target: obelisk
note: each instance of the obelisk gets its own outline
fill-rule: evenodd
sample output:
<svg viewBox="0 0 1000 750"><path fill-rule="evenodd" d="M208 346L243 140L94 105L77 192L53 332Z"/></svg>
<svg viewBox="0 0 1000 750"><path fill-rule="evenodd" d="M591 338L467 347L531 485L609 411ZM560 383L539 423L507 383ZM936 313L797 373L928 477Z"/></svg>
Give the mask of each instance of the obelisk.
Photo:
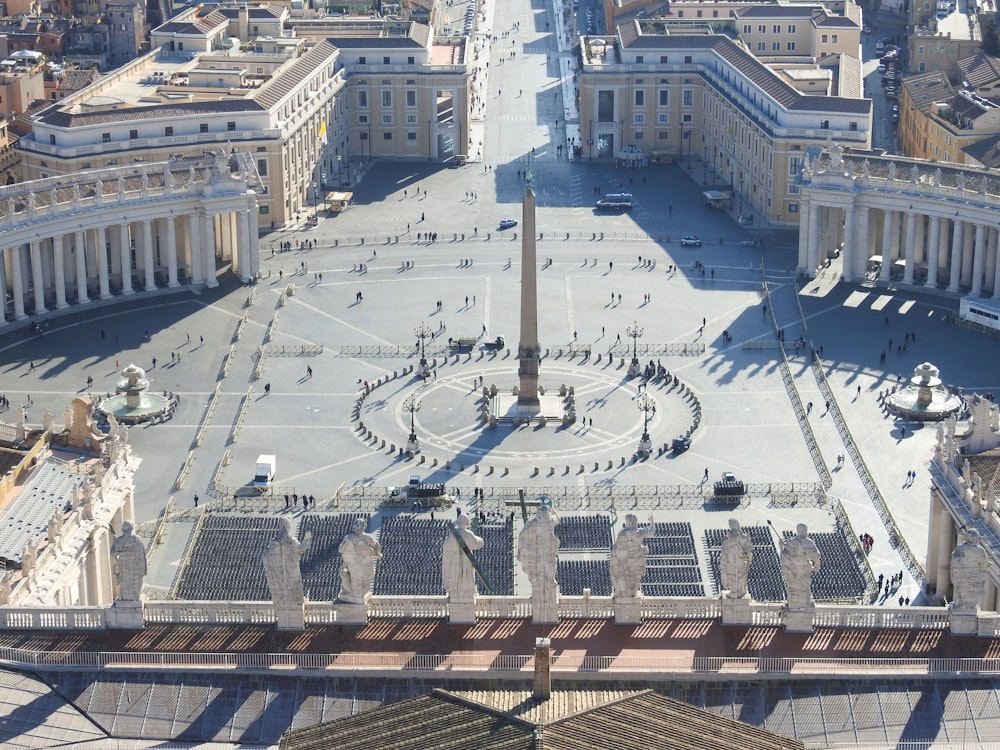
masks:
<svg viewBox="0 0 1000 750"><path fill-rule="evenodd" d="M532 188L531 157L526 172L527 185L522 204L521 285L520 314L520 337L518 349L519 366L518 370L519 384L517 403L519 410L537 410L539 406L538 385L540 350L538 338L537 286L535 195Z"/></svg>

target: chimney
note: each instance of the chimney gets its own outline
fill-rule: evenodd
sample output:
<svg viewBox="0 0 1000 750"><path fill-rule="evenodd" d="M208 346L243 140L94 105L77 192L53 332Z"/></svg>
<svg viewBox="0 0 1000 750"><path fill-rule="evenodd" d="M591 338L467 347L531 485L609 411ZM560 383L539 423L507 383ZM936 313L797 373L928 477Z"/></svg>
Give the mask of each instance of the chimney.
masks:
<svg viewBox="0 0 1000 750"><path fill-rule="evenodd" d="M536 638L534 653L534 664L533 697L537 700L548 700L551 696L551 676L550 672L551 662L551 642L549 638Z"/></svg>

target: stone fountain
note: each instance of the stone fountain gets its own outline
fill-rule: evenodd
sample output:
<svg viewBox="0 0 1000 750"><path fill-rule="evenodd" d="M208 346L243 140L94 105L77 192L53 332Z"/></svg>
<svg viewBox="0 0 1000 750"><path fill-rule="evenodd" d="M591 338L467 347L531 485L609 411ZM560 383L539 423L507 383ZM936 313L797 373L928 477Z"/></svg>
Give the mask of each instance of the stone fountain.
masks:
<svg viewBox="0 0 1000 750"><path fill-rule="evenodd" d="M98 409L107 417L113 417L120 423L133 424L153 419L155 416L166 413L172 405L171 398L165 393L161 395L149 391L149 382L143 369L131 363L121 371L122 378L116 386L116 395L103 400Z"/></svg>
<svg viewBox="0 0 1000 750"><path fill-rule="evenodd" d="M895 414L903 418L920 421L935 421L943 419L960 410L964 401L960 396L950 392L942 383L938 368L929 362L924 362L916 367L908 384L890 395L888 399L888 408Z"/></svg>

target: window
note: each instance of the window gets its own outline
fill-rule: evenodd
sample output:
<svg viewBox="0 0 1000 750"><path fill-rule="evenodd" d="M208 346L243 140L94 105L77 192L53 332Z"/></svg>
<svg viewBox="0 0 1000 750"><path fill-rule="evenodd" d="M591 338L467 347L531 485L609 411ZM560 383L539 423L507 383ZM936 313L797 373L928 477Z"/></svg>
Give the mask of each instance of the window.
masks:
<svg viewBox="0 0 1000 750"><path fill-rule="evenodd" d="M820 41L825 44L828 40L828 36L826 34L822 34L821 37Z"/></svg>
<svg viewBox="0 0 1000 750"><path fill-rule="evenodd" d="M417 107L416 91L412 90L406 90L406 107Z"/></svg>
<svg viewBox="0 0 1000 750"><path fill-rule="evenodd" d="M789 176L796 176L800 173L801 162L799 157L791 157L788 162L789 166Z"/></svg>
<svg viewBox="0 0 1000 750"><path fill-rule="evenodd" d="M415 64L415 57L413 56L408 56L407 59L407 65L411 65Z"/></svg>
<svg viewBox="0 0 1000 750"><path fill-rule="evenodd" d="M795 34L796 32L796 25L792 24L788 25L788 33L791 34Z"/></svg>
<svg viewBox="0 0 1000 750"><path fill-rule="evenodd" d="M259 153L265 153L267 149L266 146L257 146L255 150Z"/></svg>
<svg viewBox="0 0 1000 750"><path fill-rule="evenodd" d="M644 60L644 56L642 55L637 55L635 61L636 64L643 64Z"/></svg>
<svg viewBox="0 0 1000 750"><path fill-rule="evenodd" d="M772 33L776 34L780 34L781 32L781 25L779 24L774 24L772 27Z"/></svg>
<svg viewBox="0 0 1000 750"><path fill-rule="evenodd" d="M359 137L361 141L367 141L368 139L368 133L364 131L360 132Z"/></svg>
<svg viewBox="0 0 1000 750"><path fill-rule="evenodd" d="M838 35L836 34L832 34L831 37L831 41L834 45L838 43Z"/></svg>
<svg viewBox="0 0 1000 750"><path fill-rule="evenodd" d="M236 122L234 121L227 121L227 132L232 132L236 131Z"/></svg>
<svg viewBox="0 0 1000 750"><path fill-rule="evenodd" d="M129 131L129 138L132 140L138 139L138 131L134 129L133 129Z"/></svg>
<svg viewBox="0 0 1000 750"><path fill-rule="evenodd" d="M666 64L670 61L667 55L661 55L659 61L662 64Z"/></svg>
<svg viewBox="0 0 1000 750"><path fill-rule="evenodd" d="M392 107L392 92L389 90L383 90L381 93L382 107Z"/></svg>
<svg viewBox="0 0 1000 750"><path fill-rule="evenodd" d="M799 186L794 183L789 183L788 188L788 194L799 194Z"/></svg>
<svg viewBox="0 0 1000 750"><path fill-rule="evenodd" d="M920 62L918 66L918 72L922 72L920 73L926 72L926 63L922 62Z"/></svg>
<svg viewBox="0 0 1000 750"><path fill-rule="evenodd" d="M362 90L358 92L358 106L362 108L368 108L368 102L367 91Z"/></svg>
<svg viewBox="0 0 1000 750"><path fill-rule="evenodd" d="M382 124L391 125L393 121L393 117L392 114L382 114Z"/></svg>
<svg viewBox="0 0 1000 750"><path fill-rule="evenodd" d="M392 132L384 132L383 135L383 140L386 141L391 141L392 139Z"/></svg>
<svg viewBox="0 0 1000 750"><path fill-rule="evenodd" d="M644 136L644 131L642 130L636 130L634 133L634 140L643 140Z"/></svg>
<svg viewBox="0 0 1000 750"><path fill-rule="evenodd" d="M693 99L694 91L691 89L684 89L682 92L682 106L687 107L693 106Z"/></svg>
<svg viewBox="0 0 1000 750"><path fill-rule="evenodd" d="M407 114L406 117L406 124L416 124L417 122L417 116L414 114Z"/></svg>
<svg viewBox="0 0 1000 750"><path fill-rule="evenodd" d="M360 65L366 65L366 56L362 55L363 56L359 56L359 60L358 61Z"/></svg>
<svg viewBox="0 0 1000 750"><path fill-rule="evenodd" d="M758 52L762 52L766 51L766 43L760 40L757 44L757 50Z"/></svg>
<svg viewBox="0 0 1000 750"><path fill-rule="evenodd" d="M925 52L925 47L923 46L918 46L918 54L923 55Z"/></svg>
<svg viewBox="0 0 1000 750"><path fill-rule="evenodd" d="M638 90L634 92L635 107L640 107L644 106L644 91Z"/></svg>
<svg viewBox="0 0 1000 750"><path fill-rule="evenodd" d="M692 64L694 58L690 55L685 55L684 59L684 63L687 64Z"/></svg>
<svg viewBox="0 0 1000 750"><path fill-rule="evenodd" d="M766 34L766 25L764 24L759 24L757 28L757 32L761 34Z"/></svg>
<svg viewBox="0 0 1000 750"><path fill-rule="evenodd" d="M686 124L690 124L693 123L693 115L689 114L684 114L682 117L682 123Z"/></svg>
<svg viewBox="0 0 1000 750"><path fill-rule="evenodd" d="M696 15L697 18L701 18L703 16L703 12L701 10L697 10Z"/></svg>
<svg viewBox="0 0 1000 750"><path fill-rule="evenodd" d="M822 129L826 130L830 129L830 124L829 120L824 120L820 121L820 129Z"/></svg>
<svg viewBox="0 0 1000 750"><path fill-rule="evenodd" d="M56 135L54 134L50 134L49 137L49 144L52 145L56 145Z"/></svg>
<svg viewBox="0 0 1000 750"><path fill-rule="evenodd" d="M772 43L772 51L776 51L776 52L781 50L781 43L776 41Z"/></svg>
<svg viewBox="0 0 1000 750"><path fill-rule="evenodd" d="M407 134L407 140L410 141L415 142L417 139L417 133L414 131L408 131Z"/></svg>
<svg viewBox="0 0 1000 750"><path fill-rule="evenodd" d="M658 124L669 124L669 114L665 113L660 113L658 116Z"/></svg>
<svg viewBox="0 0 1000 750"><path fill-rule="evenodd" d="M266 177L268 174L268 163L266 159L257 159L257 166L258 172L261 177Z"/></svg>
<svg viewBox="0 0 1000 750"><path fill-rule="evenodd" d="M200 133L208 133L209 131L208 123L200 123L199 125L199 129Z"/></svg>
<svg viewBox="0 0 1000 750"><path fill-rule="evenodd" d="M359 124L368 124L369 120L368 115L359 115Z"/></svg>
<svg viewBox="0 0 1000 750"><path fill-rule="evenodd" d="M644 114L635 113L634 116L634 124L644 124L645 120Z"/></svg>
<svg viewBox="0 0 1000 750"><path fill-rule="evenodd" d="M171 126L165 126L164 131L164 136L166 137L170 137L174 135L174 128Z"/></svg>
<svg viewBox="0 0 1000 750"><path fill-rule="evenodd" d="M669 90L664 89L659 91L659 106L664 107L669 106Z"/></svg>
<svg viewBox="0 0 1000 750"><path fill-rule="evenodd" d="M794 51L796 46L796 42L787 42L787 50L790 51Z"/></svg>
<svg viewBox="0 0 1000 750"><path fill-rule="evenodd" d="M107 143L111 142L111 134L108 132L104 132L106 133L102 133L102 141L103 143Z"/></svg>
<svg viewBox="0 0 1000 750"><path fill-rule="evenodd" d="M668 131L658 131L657 138L660 140L668 140L669 136L669 135Z"/></svg>
<svg viewBox="0 0 1000 750"><path fill-rule="evenodd" d="M744 34L748 34L752 32L752 25L748 24L744 24L743 27L743 32Z"/></svg>
<svg viewBox="0 0 1000 750"><path fill-rule="evenodd" d="M856 132L857 132L858 128L858 124L856 121L853 121L849 122L849 131Z"/></svg>

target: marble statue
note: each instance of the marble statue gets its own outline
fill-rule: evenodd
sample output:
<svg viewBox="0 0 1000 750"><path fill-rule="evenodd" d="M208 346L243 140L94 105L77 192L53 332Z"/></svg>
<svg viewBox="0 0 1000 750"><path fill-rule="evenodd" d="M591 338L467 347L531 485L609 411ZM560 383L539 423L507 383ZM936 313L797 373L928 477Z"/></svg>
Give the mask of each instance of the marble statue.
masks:
<svg viewBox="0 0 1000 750"><path fill-rule="evenodd" d="M214 152L214 168L217 175L226 177L230 176L229 161L229 157L224 148L220 148Z"/></svg>
<svg viewBox="0 0 1000 750"><path fill-rule="evenodd" d="M748 575L753 555L753 545L748 533L742 529L737 519L729 519L730 530L722 541L720 559L720 576L722 588L727 598L740 599L748 596Z"/></svg>
<svg viewBox="0 0 1000 750"><path fill-rule="evenodd" d="M799 523L796 528L796 535L782 540L780 556L780 568L786 591L786 600L789 608L803 608L813 606L812 592L811 587L813 575L819 571L821 563L819 551L815 543L809 538L806 524Z"/></svg>
<svg viewBox="0 0 1000 750"><path fill-rule="evenodd" d="M547 502L542 502L535 515L527 521L518 536L518 544L517 557L531 584L532 610L532 619L536 622L556 622L558 614L558 585L556 579L556 572L560 542L553 531L559 521L556 512Z"/></svg>
<svg viewBox="0 0 1000 750"><path fill-rule="evenodd" d="M863 175L866 179L870 177L870 161L867 159L865 159L862 164L862 169Z"/></svg>
<svg viewBox="0 0 1000 750"><path fill-rule="evenodd" d="M447 535L444 540L442 550L442 582L451 602L473 602L476 594L476 573L471 560L457 540L456 535L461 538L465 548L472 552L483 548L485 541L470 530L471 519L466 514L460 514L455 523L455 532Z"/></svg>
<svg viewBox="0 0 1000 750"><path fill-rule="evenodd" d="M46 409L42 416L42 425L44 430L47 430L51 429L54 423L54 416L50 410Z"/></svg>
<svg viewBox="0 0 1000 750"><path fill-rule="evenodd" d="M934 176L935 174L934 181L936 186L940 186L942 182L942 171L939 166L935 171Z"/></svg>
<svg viewBox="0 0 1000 750"><path fill-rule="evenodd" d="M965 541L954 549L951 556L951 578L954 590L952 609L965 612L974 613L982 603L986 591L988 563L987 554L980 544L979 532L971 528L965 531Z"/></svg>
<svg viewBox="0 0 1000 750"><path fill-rule="evenodd" d="M956 176L956 180L957 190L964 191L965 187L966 177L965 172L959 171Z"/></svg>
<svg viewBox="0 0 1000 750"><path fill-rule="evenodd" d="M972 492L974 501L979 504L982 504L984 499L984 491L983 493L984 486L982 478L977 472L972 472Z"/></svg>
<svg viewBox="0 0 1000 750"><path fill-rule="evenodd" d="M361 517L354 521L352 532L343 538L338 550L342 558L341 575L341 589L338 597L339 601L361 604L365 602L370 591L375 575L375 560L383 558L380 545L371 534L367 534L367 521Z"/></svg>
<svg viewBox="0 0 1000 750"><path fill-rule="evenodd" d="M123 196L125 192L125 181L123 177L119 176L117 180L117 192L119 196Z"/></svg>
<svg viewBox="0 0 1000 750"><path fill-rule="evenodd" d="M971 465L967 457L963 461L961 469L962 473L962 478L966 486L971 485L972 478L971 477Z"/></svg>
<svg viewBox="0 0 1000 750"><path fill-rule="evenodd" d="M895 180L896 166L895 162L890 162L888 166L887 178L889 182Z"/></svg>
<svg viewBox="0 0 1000 750"><path fill-rule="evenodd" d="M919 181L919 169L917 165L913 164L911 168L911 182L915 184Z"/></svg>
<svg viewBox="0 0 1000 750"><path fill-rule="evenodd" d="M133 524L126 520L122 525L122 534L114 540L110 552L115 561L113 565L113 571L118 587L118 593L116 601L140 601L140 597L143 579L147 572L146 552L143 544L133 533Z"/></svg>
<svg viewBox="0 0 1000 750"><path fill-rule="evenodd" d="M637 515L627 513L624 524L612 549L610 563L610 574L615 598L633 598L639 594L639 584L646 571L647 548L644 543L645 539L655 535L655 525L651 515L646 526L642 529L638 528Z"/></svg>
<svg viewBox="0 0 1000 750"><path fill-rule="evenodd" d="M302 543L294 537L290 520L282 516L279 520L279 529L275 538L270 541L262 558L267 584L273 601L276 607L285 607L304 604L304 592L300 564L302 556L308 551L311 545L312 533L307 531Z"/></svg>

